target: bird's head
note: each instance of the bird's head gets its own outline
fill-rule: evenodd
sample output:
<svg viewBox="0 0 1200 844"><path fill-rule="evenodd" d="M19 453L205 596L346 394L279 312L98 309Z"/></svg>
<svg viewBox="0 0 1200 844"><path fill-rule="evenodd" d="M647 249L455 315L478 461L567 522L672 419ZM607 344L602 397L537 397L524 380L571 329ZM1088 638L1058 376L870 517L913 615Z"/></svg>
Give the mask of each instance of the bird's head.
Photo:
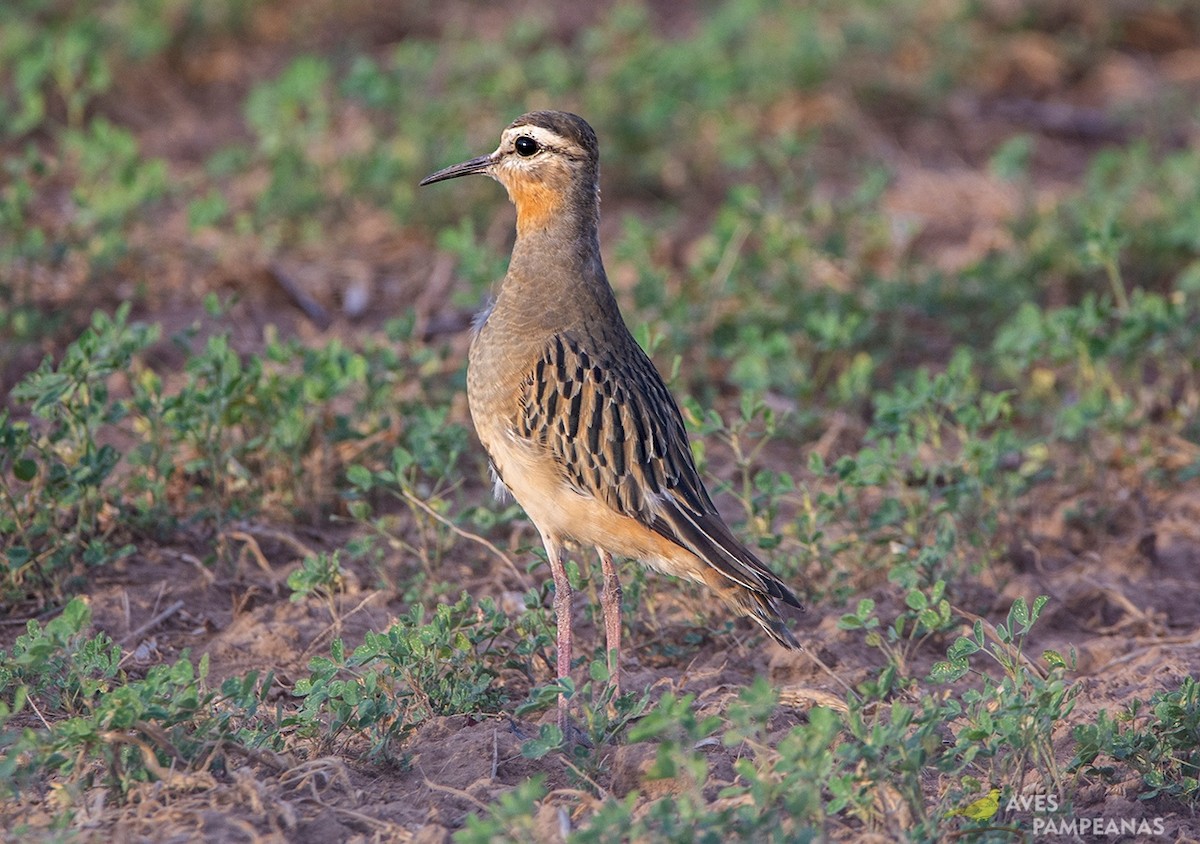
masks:
<svg viewBox="0 0 1200 844"><path fill-rule="evenodd" d="M585 120L573 114L555 111L537 111L520 116L502 132L499 147L493 152L438 171L419 182L423 185L471 174L489 175L504 185L518 211L518 232L544 227L558 215L591 210L596 207L598 194L598 143L595 133Z"/></svg>

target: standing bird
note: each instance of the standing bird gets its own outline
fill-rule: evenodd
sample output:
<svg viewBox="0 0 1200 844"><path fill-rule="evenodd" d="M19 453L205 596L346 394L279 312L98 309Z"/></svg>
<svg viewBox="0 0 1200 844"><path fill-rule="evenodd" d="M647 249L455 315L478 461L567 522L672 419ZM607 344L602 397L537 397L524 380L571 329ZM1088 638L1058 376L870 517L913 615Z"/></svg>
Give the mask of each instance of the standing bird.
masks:
<svg viewBox="0 0 1200 844"><path fill-rule="evenodd" d="M719 515L695 467L682 416L665 383L624 322L602 264L599 243L599 155L596 134L584 119L565 112L539 111L522 115L504 130L496 151L432 173L421 185L472 174L488 175L503 184L517 211L517 235L508 270L492 306L479 317L468 357L467 398L476 431L490 458L498 492L505 487L527 513L542 537L554 580L557 629L557 671L560 681L570 675L572 648L572 597L565 566L564 543L573 542L598 549L603 575L602 604L611 680L619 692L620 611L621 589L612 555L636 558L665 573L704 583L738 613L753 619L776 641L792 649L799 645L779 615L778 601L801 607L794 593L737 539ZM566 729L566 700L559 697L559 725Z"/></svg>

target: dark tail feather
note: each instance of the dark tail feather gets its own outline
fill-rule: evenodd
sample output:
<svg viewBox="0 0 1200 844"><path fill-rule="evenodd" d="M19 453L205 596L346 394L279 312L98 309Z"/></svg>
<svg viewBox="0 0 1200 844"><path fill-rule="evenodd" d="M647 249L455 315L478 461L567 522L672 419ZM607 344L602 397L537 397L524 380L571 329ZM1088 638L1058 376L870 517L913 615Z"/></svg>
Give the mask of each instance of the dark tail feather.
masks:
<svg viewBox="0 0 1200 844"><path fill-rule="evenodd" d="M800 644L780 617L765 618L755 615L754 620L777 642L788 649L800 649Z"/></svg>
<svg viewBox="0 0 1200 844"><path fill-rule="evenodd" d="M726 600L739 614L752 618L776 641L788 648L800 648L799 644L780 616L777 600L803 610L803 606L794 593L742 543L735 537L714 509L710 512L701 512L689 507L677 495L666 499L659 513L649 525L653 530L691 552L707 564L715 577L703 577L704 581Z"/></svg>
<svg viewBox="0 0 1200 844"><path fill-rule="evenodd" d="M774 640L784 647L791 649L799 649L800 645L782 618L772 596L742 587L735 587L722 592L722 597L736 612L753 620Z"/></svg>
<svg viewBox="0 0 1200 844"><path fill-rule="evenodd" d="M649 525L654 531L694 553L735 585L757 593L762 593L802 610L803 606L794 593L742 543L735 537L716 512L700 513L684 508L681 502L674 501L675 506L667 508Z"/></svg>
<svg viewBox="0 0 1200 844"><path fill-rule="evenodd" d="M769 592L773 597L783 601L789 605L803 611L805 608L796 596L779 578L763 566L764 575L763 579Z"/></svg>

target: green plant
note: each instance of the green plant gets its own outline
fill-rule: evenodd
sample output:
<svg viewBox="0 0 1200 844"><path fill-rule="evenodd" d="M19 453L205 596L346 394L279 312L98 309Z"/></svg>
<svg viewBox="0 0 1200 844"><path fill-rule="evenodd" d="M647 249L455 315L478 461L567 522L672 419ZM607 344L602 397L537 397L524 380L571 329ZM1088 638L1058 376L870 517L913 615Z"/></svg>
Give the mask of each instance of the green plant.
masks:
<svg viewBox="0 0 1200 844"><path fill-rule="evenodd" d="M656 741L655 757L645 775L651 780L673 780L673 795L653 803L645 816L635 819L631 810L631 801L610 800L597 813L588 829L578 834L582 842L606 842L650 837L660 841L695 840L697 830L721 828L717 819L710 815L702 792L709 770L704 756L696 744L708 738L720 727L721 719L715 716L697 717L693 707L693 695L679 697L669 692L628 732L629 743Z"/></svg>
<svg viewBox="0 0 1200 844"><path fill-rule="evenodd" d="M346 729L364 732L371 742L371 756L391 758L391 746L422 721L436 715L493 712L503 700L503 691L493 685L512 648L501 638L508 628L508 619L489 601L476 603L465 594L456 604L439 604L427 620L425 606L418 605L383 633L368 632L363 643L347 656L342 639L334 640L328 657L315 657L310 664L310 676L297 681L293 694L303 698L299 711L285 720L283 725L300 728L306 735L321 735L323 744L332 743Z"/></svg>
<svg viewBox="0 0 1200 844"><path fill-rule="evenodd" d="M258 711L272 682L269 676L260 683L255 673L225 681L219 694L206 689L204 681L208 671L207 656L194 666L186 652L173 665L152 665L142 679L129 678L120 668L122 652L106 635L86 636L92 615L86 603L76 597L45 628L30 620L26 634L18 639L11 654L0 652L0 787L12 792L34 776L50 776L72 797L64 809L82 797L93 784L114 786L122 796L137 782L165 780L189 770L204 770L221 767L227 747L269 745L278 735L255 726ZM42 727L14 729L14 719L32 709Z"/></svg>
<svg viewBox="0 0 1200 844"><path fill-rule="evenodd" d="M875 417L865 436L866 443L857 453L839 458L831 468L815 455L810 464L813 469L832 474L847 490L849 513L878 547L902 548L906 557L895 578L905 587L929 586L941 579L950 584L965 569L986 563L988 541L1000 527L1000 520L1026 480L1009 466L1010 457L1020 449L1017 431L1003 423L1012 415L1010 393L982 390L974 357L968 349L959 347L944 372L932 374L922 366L907 383L874 394ZM868 489L876 492L868 509L854 506Z"/></svg>
<svg viewBox="0 0 1200 844"><path fill-rule="evenodd" d="M37 423L15 421L9 411L0 412L0 441L5 447L0 455L0 550L4 552L0 600L9 601L27 596L44 601L60 593L61 580L88 565L100 565L128 552L128 546L117 544L121 533L108 512L114 497L107 481L122 454L101 436L105 428L122 420L127 412L126 404L110 393L109 379L128 368L133 357L157 339L157 328L128 321L129 306L122 306L113 317L96 313L90 326L67 349L57 366L48 358L14 388L11 398L28 406Z"/></svg>
<svg viewBox="0 0 1200 844"><path fill-rule="evenodd" d="M329 80L331 68L326 60L313 56L296 58L275 80L258 84L246 99L245 114L247 122L256 136L256 151L269 171L270 179L266 189L259 194L255 206L256 229L276 239L281 236L269 230L282 222L286 227L299 230L302 237L314 237L318 234L316 213L326 205L325 177L331 164L317 158L312 148L328 131L331 119Z"/></svg>
<svg viewBox="0 0 1200 844"><path fill-rule="evenodd" d="M556 724L542 725L538 738L526 741L521 750L527 758L538 759L555 749L564 749L575 771L582 774L585 782L599 774L603 766L601 755L605 749L618 741L620 736L646 712L650 702L649 693L627 693L617 696L611 682L607 660L603 658L591 661L589 668L589 678L577 691L571 678L532 689L528 700L517 708L515 715L519 717L555 706L560 694L582 706L576 706L582 717L582 741L565 744L562 732Z"/></svg>
<svg viewBox="0 0 1200 844"><path fill-rule="evenodd" d="M671 782L667 794L650 804L647 811L635 813L636 792L623 799L609 797L574 837L581 842L613 842L631 840L690 841L802 841L818 839L821 821L826 817L825 791L836 771L837 757L830 747L840 734L843 726L834 712L817 706L809 712L809 724L793 727L783 739L771 740L767 734L768 722L777 710L777 693L762 680L742 692L730 707L725 732L720 742L739 751L736 782L722 788L716 802L705 798L705 789L713 787L709 765L701 748L718 742L712 734L722 726L721 717L696 718L692 698L666 694L629 733L629 742L655 742L655 757L646 772L647 779Z"/></svg>
<svg viewBox="0 0 1200 844"><path fill-rule="evenodd" d="M0 651L0 694L12 705L14 700L33 697L42 700L48 712L73 714L79 712L84 702L91 700L106 689L119 670L120 648L105 634L85 639L82 634L91 622L91 612L86 602L76 597L43 627L33 620L27 623L26 633L17 638L10 653Z"/></svg>
<svg viewBox="0 0 1200 844"><path fill-rule="evenodd" d="M167 47L172 35L170 24L179 20L167 13L172 5L169 0L105 3L101 8L64 6L33 0L8 4L0 12L0 67L5 69L0 77L6 84L0 103L0 138L19 137L53 122L56 116L70 127L80 127L93 100L112 86L115 66L130 60L145 60Z"/></svg>
<svg viewBox="0 0 1200 844"><path fill-rule="evenodd" d="M512 565L506 555L484 538L461 527L450 516L451 495L460 482L454 479L456 468L465 451L467 431L458 423L447 423L449 407L420 404L407 405L401 442L392 449L389 462L382 469L360 464L350 466L345 474L351 488L344 492L351 517L391 543L398 543L419 560L424 578L437 583L437 571L442 557L460 537L475 542ZM415 542L394 535L390 527L395 518L376 515L370 499L381 493L404 504L419 532Z"/></svg>
<svg viewBox="0 0 1200 844"><path fill-rule="evenodd" d="M164 161L144 157L132 132L100 118L66 130L56 139L61 147L52 154L43 154L31 146L23 154L3 155L4 184L0 188L0 268L4 269L0 294L21 309L43 303L38 281L52 272L60 287L67 282L77 287L104 275L132 252L133 233L140 221L167 196L170 186ZM61 195L67 213L49 214L40 198L48 193Z"/></svg>
<svg viewBox="0 0 1200 844"><path fill-rule="evenodd" d="M832 798L827 810L847 814L892 837L907 836L918 840L933 837L940 819L937 804L931 806L924 793L924 779L935 774L956 778L973 762L974 752L944 752L940 735L946 722L957 714L956 704L928 695L922 695L918 705L897 701L876 704L868 699L849 698L844 741L837 751L837 766L826 783Z"/></svg>
<svg viewBox="0 0 1200 844"><path fill-rule="evenodd" d="M1200 683L1189 676L1184 678L1177 689L1155 693L1147 704L1138 698L1114 718L1103 710L1098 714L1095 724L1077 724L1072 732L1077 746L1069 769L1097 775L1110 782L1120 775L1120 768L1130 768L1142 778L1139 799L1151 800L1161 796L1172 797L1193 806L1200 802Z"/></svg>
<svg viewBox="0 0 1200 844"><path fill-rule="evenodd" d="M454 840L460 844L487 844L499 840L536 840L537 831L534 820L538 804L545 796L544 776L538 775L524 781L511 790L503 793L488 809L486 817L474 814L467 815L463 828L454 834Z"/></svg>
<svg viewBox="0 0 1200 844"><path fill-rule="evenodd" d="M271 507L308 514L332 494L333 476L341 468L335 452L338 444L368 436L388 424L379 393L388 391L389 384L369 384L369 359L335 341L315 350L293 342L270 341L262 354L244 355L234 349L228 331L211 335L200 349L189 348L186 337L179 340L189 350L185 361L186 381L169 393L160 375L144 369L134 378L131 404L142 439L130 456L131 463L142 471L129 481L133 502L147 520L160 520L172 509L167 497L171 482L186 481L183 505L193 519L209 521L220 530L226 521ZM221 312L216 302L208 303L214 316Z"/></svg>
<svg viewBox="0 0 1200 844"><path fill-rule="evenodd" d="M787 837L793 840L814 836L826 818L837 814L845 803L840 795L845 780L836 776L838 758L832 750L842 734L845 725L833 710L818 705L807 712L807 724L794 727L780 740L773 742L769 730L770 720L778 708L778 694L764 678L757 678L753 684L743 690L728 711L729 725L721 739L725 746L735 748L744 744L748 752L734 764L741 782L724 790L724 796L736 804L741 797L743 804L734 809L730 825L744 839ZM826 790L833 794L833 800L827 800Z"/></svg>
<svg viewBox="0 0 1200 844"><path fill-rule="evenodd" d="M338 615L336 597L345 590L346 569L341 565L339 551L306 556L302 561L300 567L295 569L288 575L287 584L292 591L290 600L297 603L314 594L324 600L329 610L331 618L338 620Z"/></svg>
<svg viewBox="0 0 1200 844"><path fill-rule="evenodd" d="M1024 646L1029 633L1049 599L1040 595L1030 607L1021 597L1013 602L1005 623L990 626L977 619L973 624L971 636L959 636L947 651L947 660L934 664L929 680L947 684L962 679L970 670L969 657L982 653L1001 666L1005 676L998 682L983 674L983 687L963 692L965 727L958 733L957 751L993 760L986 782L1020 782L1031 765L1057 794L1062 792L1063 776L1052 745L1053 727L1070 716L1080 686L1066 681L1065 673L1074 667L1074 654L1068 660L1056 651L1046 650L1042 655L1045 669L1025 657Z"/></svg>
<svg viewBox="0 0 1200 844"><path fill-rule="evenodd" d="M1200 318L1194 298L1177 294L1168 296L1135 288L1122 308L1106 303L1096 295L1085 295L1077 305L1045 310L1026 302L998 332L993 349L1003 373L1012 379L1029 372L1033 384L1023 401L1025 414L1052 419L1051 435L1058 439L1089 445L1096 433L1118 433L1139 429L1150 415L1163 415L1170 424L1185 428L1183 409L1196 399L1188 386L1194 380ZM1154 388L1147 389L1145 366L1148 359L1155 359Z"/></svg>
<svg viewBox="0 0 1200 844"><path fill-rule="evenodd" d="M862 685L861 690L870 699L886 699L899 689L910 688L916 685L916 678L910 676L909 661L917 649L931 637L948 629L951 625L952 613L949 601L944 596L946 582L938 580L926 591L914 586L909 589L905 597L906 609L898 615L891 624L881 628L880 619L874 614L875 602L868 598L861 599L853 613L844 614L838 622L839 630L866 630L865 643L881 650L887 658L888 664L878 677Z"/></svg>

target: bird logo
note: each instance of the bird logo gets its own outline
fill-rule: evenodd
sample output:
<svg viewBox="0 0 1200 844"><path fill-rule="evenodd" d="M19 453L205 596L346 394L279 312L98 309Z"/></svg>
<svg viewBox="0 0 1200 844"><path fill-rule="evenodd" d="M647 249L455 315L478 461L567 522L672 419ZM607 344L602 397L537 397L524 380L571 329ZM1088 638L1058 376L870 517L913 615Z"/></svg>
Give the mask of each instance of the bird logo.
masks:
<svg viewBox="0 0 1200 844"><path fill-rule="evenodd" d="M974 821L988 821L999 812L1001 789L993 788L985 795L964 806L954 809L947 813L946 818L961 816Z"/></svg>

